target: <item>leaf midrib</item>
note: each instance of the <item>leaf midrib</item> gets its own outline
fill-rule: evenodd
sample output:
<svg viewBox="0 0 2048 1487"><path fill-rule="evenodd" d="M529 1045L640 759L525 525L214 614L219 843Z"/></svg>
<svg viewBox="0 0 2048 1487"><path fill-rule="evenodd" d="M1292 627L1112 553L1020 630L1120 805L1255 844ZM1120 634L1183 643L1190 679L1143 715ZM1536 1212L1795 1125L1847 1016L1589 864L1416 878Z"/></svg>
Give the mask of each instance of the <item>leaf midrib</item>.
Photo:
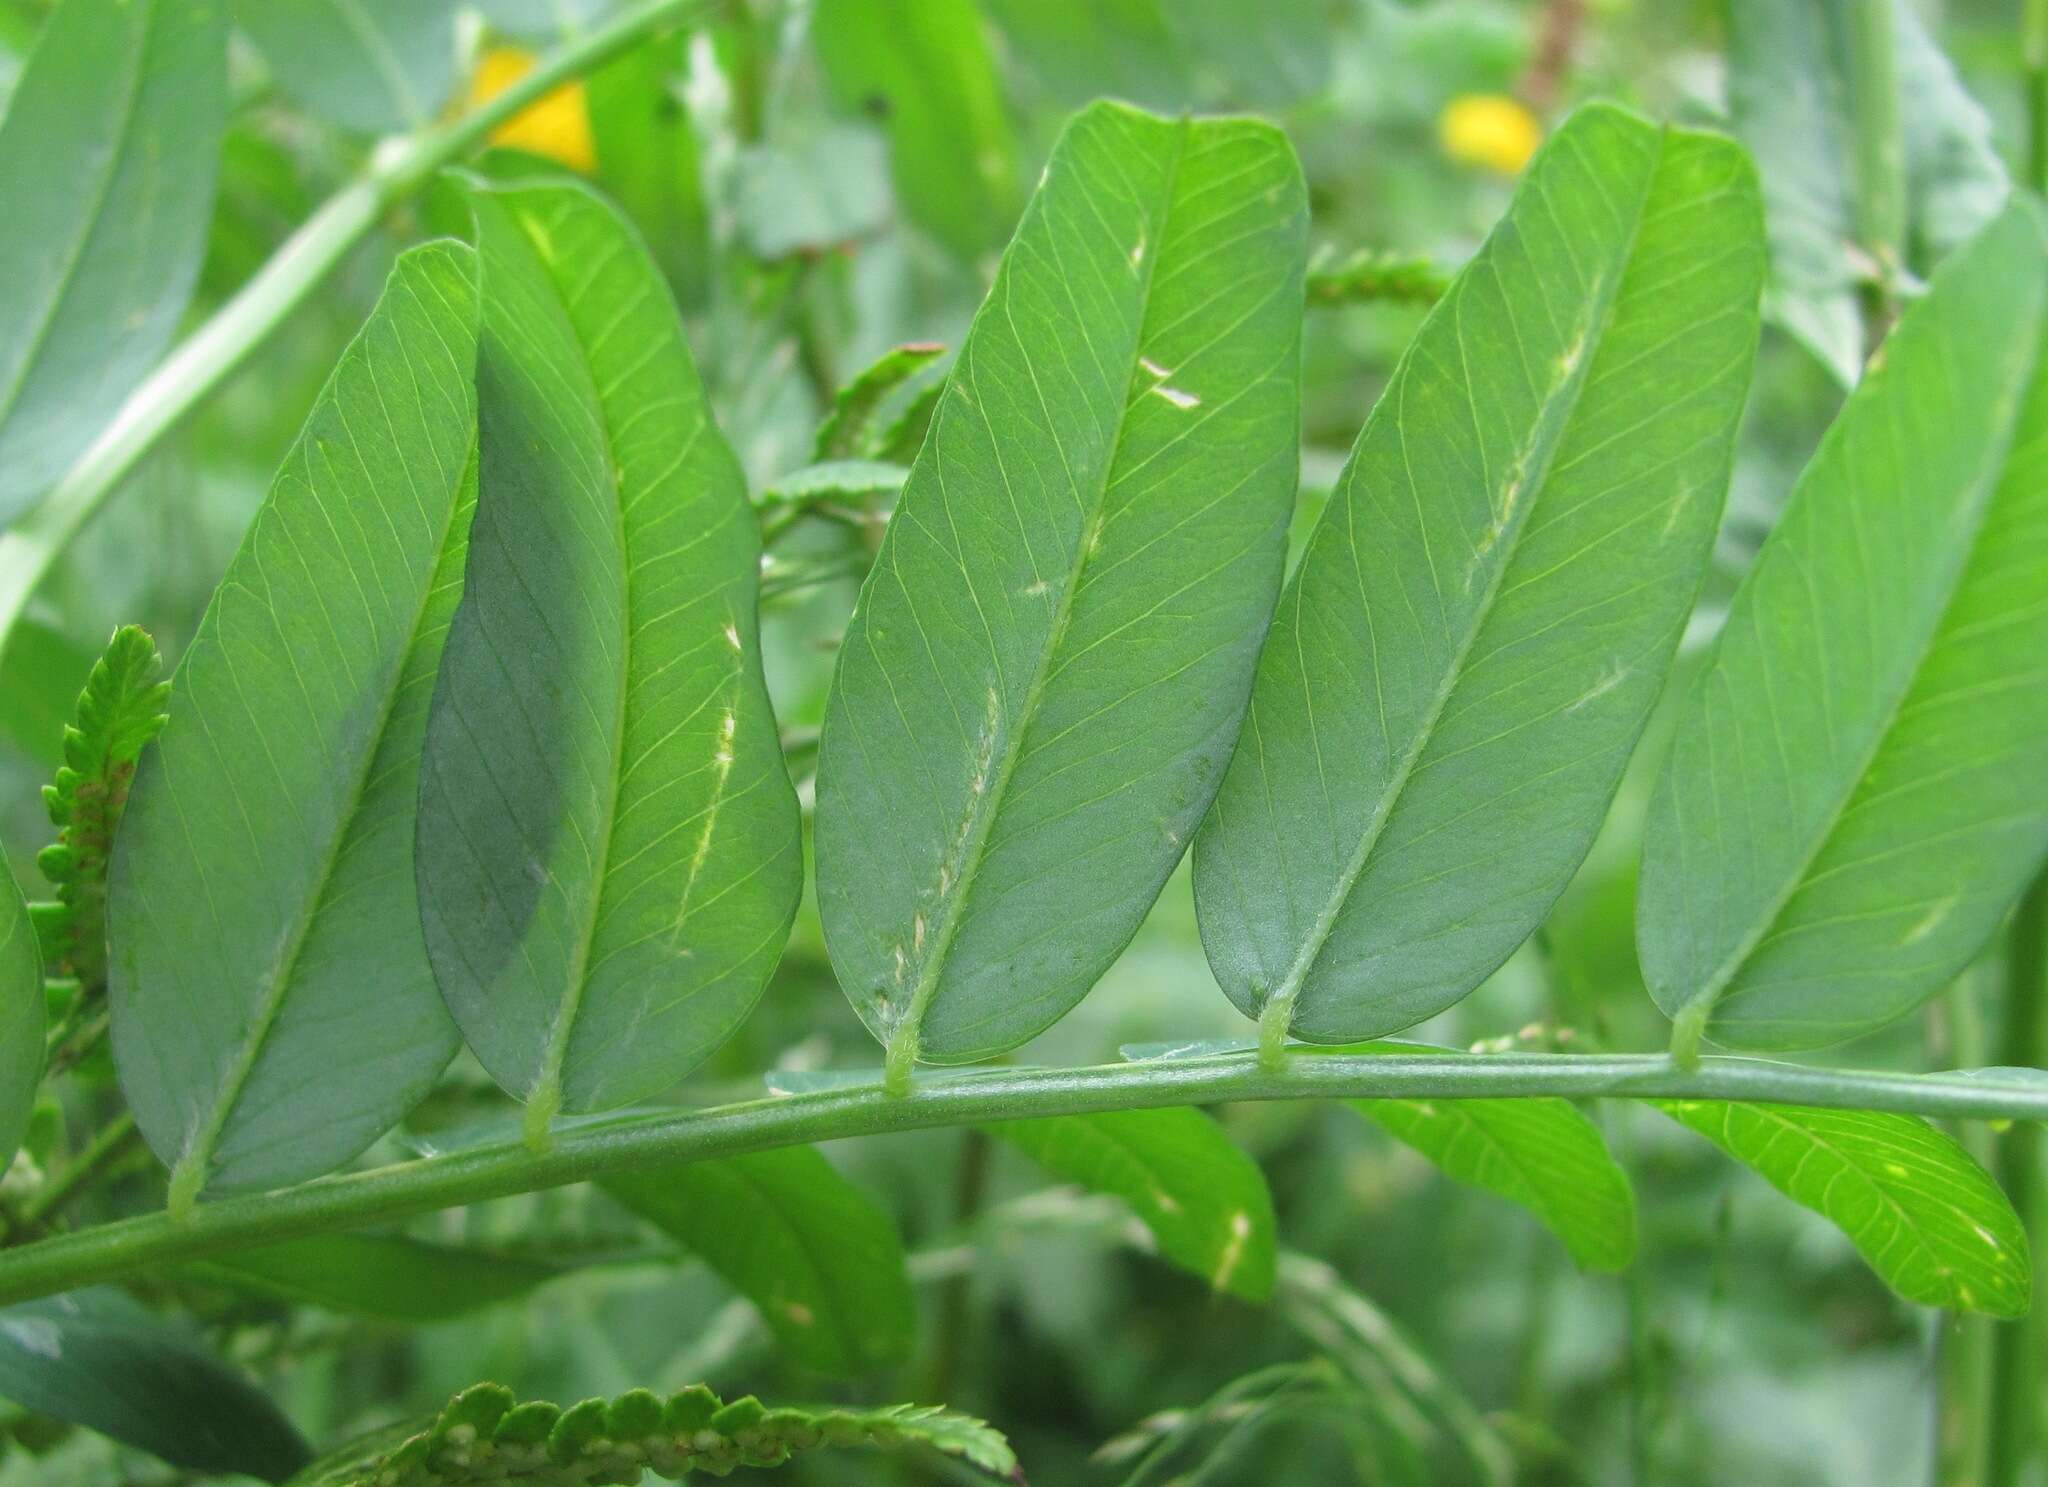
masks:
<svg viewBox="0 0 2048 1487"><path fill-rule="evenodd" d="M1500 553L1472 621L1458 643L1437 692L1410 745L1376 803L1374 813L1281 984L1254 1007L1254 1015L1262 1018L1278 1007L1291 1025L1302 988L1331 937L1419 762L1435 736L1444 711L1461 686L1470 653L1490 621L1504 581L1536 506L1545 498L1553 464L1612 325L1614 309L1634 258L1644 215L1662 169L1670 130L1661 127L1628 234L1611 279L1600 284L1596 311L1584 324L1585 342L1568 382L1543 395L1534 419L1538 437L1522 457L1540 451L1542 463L1527 476L1527 494L1518 501L1512 525L1494 541ZM1407 369L1419 342L1412 342L1392 384L1405 394ZM1542 439L1545 421L1561 397L1563 401L1550 438ZM1463 294L1447 306L1455 314L1463 312ZM1465 391L1469 403L1473 392L1468 382Z"/></svg>
<svg viewBox="0 0 2048 1487"><path fill-rule="evenodd" d="M502 198L499 206L521 247L548 288L579 354L579 369L588 384L589 406L598 430L603 467L602 497L610 519L619 562L619 660L611 743L611 758L599 827L588 909L573 946L563 992L528 1102L529 1119L542 1129L560 1109L563 1071L588 982L589 961L602 911L617 825L634 644L632 564L614 430L586 340L551 263L538 252L516 208Z"/></svg>
<svg viewBox="0 0 2048 1487"><path fill-rule="evenodd" d="M1874 726L1859 761L1799 857L1797 865L1767 902L1766 910L1704 982L1676 1005L1674 1017L1703 1002L1703 1015L1710 1018L1749 959L1775 929L1830 841L1882 750L1895 732L1904 703L1921 677L1958 595L1977 563L1985 523L1988 519L2027 404L2026 392L2041 371L2040 336L2027 338L2028 354L2019 362L2018 390L1999 436L1973 479L1968 532L1961 538L1962 556L1929 608L1924 629ZM2040 323L2043 308L2037 299L2034 321Z"/></svg>
<svg viewBox="0 0 2048 1487"><path fill-rule="evenodd" d="M1117 413L1116 431L1098 488L1076 543L1069 571L1015 722L1001 721L1004 746L989 786L977 803L970 799L970 839L950 893L942 896L942 917L934 929L932 950L922 958L909 1005L889 1034L889 1062L906 1070L919 1057L922 1027L965 914L964 909L986 852L989 835L1023 751L1025 736L1041 702L1069 624L1080 579L1092 557L1092 537L1099 531L1105 504L1119 464L1146 348L1145 332L1150 320L1153 289L1193 124L1186 116L1175 122L1174 151L1162 187L1158 231L1162 251L1146 254L1140 267L1137 326L1133 334L1124 396Z"/></svg>
<svg viewBox="0 0 2048 1487"><path fill-rule="evenodd" d="M11 417L40 360L40 355L63 306L68 302L83 258L101 218L105 215L112 184L127 157L137 116L146 68L145 59L151 50L163 14L160 0L143 0L150 8L132 58L132 67L120 124L106 168L96 186L94 200L68 250L52 292L47 298L14 377L0 399L0 423Z"/></svg>

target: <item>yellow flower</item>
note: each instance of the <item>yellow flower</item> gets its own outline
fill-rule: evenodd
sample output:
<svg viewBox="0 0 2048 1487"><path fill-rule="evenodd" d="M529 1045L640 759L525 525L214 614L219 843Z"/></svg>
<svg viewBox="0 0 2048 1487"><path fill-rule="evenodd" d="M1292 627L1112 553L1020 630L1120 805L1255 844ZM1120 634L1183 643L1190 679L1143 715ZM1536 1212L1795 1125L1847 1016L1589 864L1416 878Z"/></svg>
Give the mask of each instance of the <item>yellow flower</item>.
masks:
<svg viewBox="0 0 2048 1487"><path fill-rule="evenodd" d="M1495 94L1465 94L1451 99L1438 118L1438 134L1441 147L1451 159L1511 177L1524 168L1542 140L1543 128L1531 111L1512 98Z"/></svg>
<svg viewBox="0 0 2048 1487"><path fill-rule="evenodd" d="M572 81L548 93L496 129L491 136L491 143L547 156L586 174L595 168L595 151L581 81ZM534 55L515 47L494 45L482 54L470 84L469 107L475 108L514 85L535 67Z"/></svg>

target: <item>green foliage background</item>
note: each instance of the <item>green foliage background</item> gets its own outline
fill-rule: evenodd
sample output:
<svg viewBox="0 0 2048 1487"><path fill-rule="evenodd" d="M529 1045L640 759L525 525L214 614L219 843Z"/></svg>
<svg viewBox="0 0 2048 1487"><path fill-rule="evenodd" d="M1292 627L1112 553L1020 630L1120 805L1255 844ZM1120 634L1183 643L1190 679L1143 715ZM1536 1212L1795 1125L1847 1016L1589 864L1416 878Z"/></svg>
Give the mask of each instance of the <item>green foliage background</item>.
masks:
<svg viewBox="0 0 2048 1487"><path fill-rule="evenodd" d="M1190 1482L1485 1481L1672 1483L1872 1482L1972 1481L1963 1407L1988 1356L1986 1325L1905 1303L1867 1269L1842 1234L1653 1109L1615 1102L1601 1110L1607 1141L1635 1179L1639 1241L1633 1269L1613 1275L1489 1192L1451 1181L1354 1109L1322 1104L1233 1106L1222 1118L1269 1178L1281 1244L1274 1303L1262 1306L1144 1253L1122 1208L1058 1191L1026 1148L972 1132L915 1133L833 1146L850 1234L881 1215L901 1233L917 1295L876 1300L851 1381L811 1371L719 1276L639 1218L654 1204L621 1185L533 1194L415 1222L395 1249L321 1255L305 1273L257 1276L226 1262L150 1275L148 1298L182 1305L316 1442L424 1414L482 1378L558 1401L707 1382L724 1395L868 1405L936 1400L998 1422L1038 1482L1122 1482L1133 1446L1090 1457L1152 1416L1238 1391L1254 1403L1160 1424ZM1466 94L1524 95L1545 124L1596 96L1679 122L1726 128L1728 25L1720 6L1676 0L1591 0L1559 61L1543 45L1567 5L1501 0L1190 0L1154 31L1151 7L1070 0L715 0L688 40L656 42L590 81L594 179L635 217L677 293L711 406L757 493L808 464L838 388L901 342L959 343L1061 121L1089 97L1260 112L1283 125L1304 162L1319 264L1374 249L1450 272L1505 208L1513 175L1455 156L1439 133L1447 104ZM62 761L64 722L109 631L141 622L174 664L329 372L403 247L464 222L460 201L439 187L400 207L255 357L132 475L47 580L0 663L0 846L24 870L50 835L38 790ZM1667 1032L1635 962L1633 906L1649 779L1704 636L1694 632L1598 843L1538 937L1468 999L1412 1034L1443 1045L1658 1048ZM234 53L222 181L188 324L220 305L376 145L308 112L336 82L269 51L263 24ZM1829 280L1766 329L1703 614L1714 622L1841 399L1839 338L1860 290ZM1145 1039L1244 1036L1203 955L1184 866L1126 952L1078 1010L1021 1050L1021 1062L1095 1063ZM870 532L801 529L768 568L762 629L769 685L805 803L834 657ZM811 897L759 1009L672 1100L695 1103L758 1093L758 1072L872 1066L875 1044L836 988ZM1305 450L1296 549L1425 309L1419 293L1310 309L1304 345ZM1922 1016L1818 1056L1848 1066L1912 1069L1989 1064L1997 978L1976 970ZM2022 155L2021 60L2012 5L1954 0L1933 31L1984 114L1987 148ZM0 1487L168 1483L171 1468L0 1404ZM505 1106L469 1055L377 1157L446 1145ZM383 128L438 114L469 58L411 52L421 71L393 95L326 103L343 124ZM797 1484L945 1479L946 1465L820 1453L781 1468ZM1755 145L1774 208L1785 169L1839 186L1847 161L1772 161L1813 141L1786 124ZM41 0L0 0L0 99L47 14ZM111 1085L103 1055L65 1111L40 1111L42 1150L83 1128ZM322 1305L324 1283L371 1266L390 1283L382 1318ZM135 1160L80 1218L155 1205L162 1174ZM526 137L478 163L486 176L565 172ZM482 6L504 33L544 45L556 21L526 5ZM814 452L852 459L901 456L881 433ZM1908 244L1918 270L1952 243L1936 217ZM1905 109L1933 108L1955 79L1917 75ZM478 1310L401 1327L454 1290ZM430 1245L476 1251L447 1274ZM1294 1366L1321 1352L1347 1383ZM882 405L891 418L916 401L914 380ZM581 25L605 4L555 7ZM704 1183L766 1184L721 1168Z"/></svg>

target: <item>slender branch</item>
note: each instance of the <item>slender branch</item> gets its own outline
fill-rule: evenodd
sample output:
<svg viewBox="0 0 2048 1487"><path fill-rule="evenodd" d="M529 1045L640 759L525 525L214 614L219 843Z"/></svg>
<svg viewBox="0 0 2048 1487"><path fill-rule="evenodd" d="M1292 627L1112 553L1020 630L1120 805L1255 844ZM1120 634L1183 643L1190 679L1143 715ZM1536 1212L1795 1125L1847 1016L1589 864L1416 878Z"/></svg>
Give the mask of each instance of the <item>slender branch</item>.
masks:
<svg viewBox="0 0 2048 1487"><path fill-rule="evenodd" d="M25 1202L20 1213L24 1228L41 1224L75 1196L127 1150L137 1133L133 1116L125 1112L112 1121L90 1141L74 1160Z"/></svg>
<svg viewBox="0 0 2048 1487"><path fill-rule="evenodd" d="M1989 1487L2013 1487L2022 1480L2034 1446L2039 1405L2037 1360L2041 1331L2033 1318L1997 1327L1991 1346L1985 1469L1981 1479ZM2020 902L2010 932L1999 1061L2014 1066L2039 1067L2048 1057L2048 870L2043 870ZM2039 1129L2022 1121L1999 1135L1993 1168L2031 1238L2039 1241L2043 1208Z"/></svg>
<svg viewBox="0 0 2048 1487"><path fill-rule="evenodd" d="M1663 1055L1441 1054L1363 1056L1292 1052L1279 1070L1262 1069L1255 1053L1064 1069L996 1069L918 1081L905 1095L888 1094L877 1084L670 1114L622 1116L559 1130L551 1150L538 1154L515 1142L329 1177L271 1193L236 1196L202 1204L179 1221L156 1213L49 1239L0 1257L0 1304L32 1298L149 1268L627 1172L657 1170L709 1158L829 1140L1012 1119L1235 1101L1378 1097L1445 1098L1534 1096L1752 1100L1990 1119L2048 1120L2048 1083L1836 1070L1713 1056L1688 1073Z"/></svg>
<svg viewBox="0 0 2048 1487"><path fill-rule="evenodd" d="M2026 183L2037 191L2048 191L2048 0L2026 0L2023 22L2022 47L2027 113Z"/></svg>
<svg viewBox="0 0 2048 1487"><path fill-rule="evenodd" d="M256 350L367 235L388 209L418 191L440 171L486 143L492 132L557 86L594 70L650 35L680 24L702 0L648 0L571 42L491 100L449 124L386 141L363 173L326 201L231 299L175 350L132 392L107 427L36 508L0 538L0 649L59 555L147 454Z"/></svg>
<svg viewBox="0 0 2048 1487"><path fill-rule="evenodd" d="M1850 9L1850 95L1854 137L1854 211L1859 244L1875 263L1878 275L1871 341L1879 339L1891 312L1897 276L1903 262L1906 221L1904 149L1898 82L1896 26L1892 0L1853 0Z"/></svg>

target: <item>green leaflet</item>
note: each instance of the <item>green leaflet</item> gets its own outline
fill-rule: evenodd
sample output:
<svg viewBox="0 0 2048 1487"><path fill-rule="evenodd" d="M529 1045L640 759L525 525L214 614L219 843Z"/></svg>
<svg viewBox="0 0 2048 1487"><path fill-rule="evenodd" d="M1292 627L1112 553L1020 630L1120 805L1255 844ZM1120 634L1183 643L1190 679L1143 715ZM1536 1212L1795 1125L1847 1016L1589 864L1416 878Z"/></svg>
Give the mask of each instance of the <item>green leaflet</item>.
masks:
<svg viewBox="0 0 2048 1487"><path fill-rule="evenodd" d="M789 1147L604 1181L605 1190L686 1246L756 1306L772 1334L790 1355L808 1367L833 1375L856 1376L905 1359L915 1338L915 1304L901 1241L890 1215L843 1177L812 1147Z"/></svg>
<svg viewBox="0 0 2048 1487"><path fill-rule="evenodd" d="M1844 1231L1874 1270L1900 1295L1922 1304L2012 1318L2028 1311L2032 1281L2026 1230L1995 1182L1955 1140L1917 1117L1876 1112L1805 1108L1757 1102L1657 1101L1658 1108L1748 1166L1793 1200L1826 1216Z"/></svg>
<svg viewBox="0 0 2048 1487"><path fill-rule="evenodd" d="M1068 106L1080 106L1098 97L1118 97L1161 111L1189 107L1195 102L1188 61L1162 0L985 0L987 10L1001 29L1012 53L1052 96ZM1241 32L1239 49L1242 54L1247 36Z"/></svg>
<svg viewBox="0 0 2048 1487"><path fill-rule="evenodd" d="M781 1465L797 1454L824 1447L897 1449L914 1443L956 1457L993 1475L1021 1480L1015 1455L1001 1434L980 1420L939 1407L899 1405L868 1409L769 1409L751 1395L726 1403L704 1385L694 1385L664 1399L639 1389L610 1400L590 1399L565 1410L545 1401L517 1404L511 1390L483 1383L465 1391L418 1433L393 1442L399 1431L383 1431L304 1469L290 1487L453 1487L457 1484L528 1484L532 1487L580 1487L596 1483L639 1483L647 1471L673 1481L695 1471L722 1478L740 1467L768 1468Z"/></svg>
<svg viewBox="0 0 2048 1487"><path fill-rule="evenodd" d="M8 1170L26 1132L44 1067L47 1013L44 993L42 957L23 897L4 859L0 854L0 1176Z"/></svg>
<svg viewBox="0 0 2048 1487"><path fill-rule="evenodd" d="M1016 150L993 61L974 0L817 0L810 33L827 80L843 107L880 125L888 137L895 190L908 216L956 254L972 258L995 246L1014 217L1016 192Z"/></svg>
<svg viewBox="0 0 2048 1487"><path fill-rule="evenodd" d="M627 223L589 190L567 183L498 188L473 186L486 308L479 360L480 493L466 582L436 686L423 759L417 858L427 944L444 997L484 1068L529 1106L529 1131L538 1137L556 1110L587 1111L629 1103L674 1083L732 1032L756 1002L787 936L802 882L799 819L761 673L755 622L759 537L738 465L715 427L665 284Z"/></svg>
<svg viewBox="0 0 2048 1487"><path fill-rule="evenodd" d="M921 388L936 382L937 364L947 349L934 341L901 344L884 353L837 392L832 409L818 430L812 457L815 463L882 459L893 428L883 420L888 408L914 398Z"/></svg>
<svg viewBox="0 0 2048 1487"><path fill-rule="evenodd" d="M277 475L179 667L172 720L141 760L114 854L108 903L113 1041L123 1087L149 1145L173 1168L172 1204L182 1207L201 1191L271 1186L317 1176L360 1152L426 1092L458 1046L425 958L410 864L418 760L431 679L456 596L474 486L475 266L468 248L442 241L402 255L373 314L344 354Z"/></svg>
<svg viewBox="0 0 2048 1487"><path fill-rule="evenodd" d="M1576 1264L1587 1270L1609 1272L1627 1269L1637 1251L1634 1192L1626 1171L1614 1161L1595 1122L1568 1099L1540 1097L1492 1099L1358 1099L1347 1103L1458 1180L1496 1194L1526 1208L1563 1241ZM1408 1043L1388 1043L1333 1051L1411 1055L1435 1050Z"/></svg>
<svg viewBox="0 0 2048 1487"><path fill-rule="evenodd" d="M1575 1263L1587 1270L1609 1272L1626 1269L1635 1256L1636 1236L1633 1192L1626 1174L1612 1158L1596 1125L1567 1099L1532 1098L1448 1100L1356 1100L1348 1103L1457 1179L1499 1195L1527 1209L1564 1242Z"/></svg>
<svg viewBox="0 0 2048 1487"><path fill-rule="evenodd" d="M226 0L63 0L50 15L0 122L0 163L11 229L0 236L0 530L34 503L92 440L172 340L204 255L226 107Z"/></svg>
<svg viewBox="0 0 2048 1487"><path fill-rule="evenodd" d="M311 1452L287 1418L237 1370L181 1328L158 1318L117 1289L94 1287L0 1310L0 1396L22 1407L91 1429L195 1473L245 1475L280 1483L306 1464Z"/></svg>
<svg viewBox="0 0 2048 1487"><path fill-rule="evenodd" d="M347 128L376 133L416 129L431 122L449 97L456 75L455 0L235 0L236 21L255 43L281 88L302 106Z"/></svg>
<svg viewBox="0 0 2048 1487"><path fill-rule="evenodd" d="M641 231L683 310L702 309L710 294L712 261L710 211L703 189L698 144L679 91L687 63L688 32L640 43L586 79L586 104L601 184Z"/></svg>
<svg viewBox="0 0 2048 1487"><path fill-rule="evenodd" d="M1272 1291L1277 1240L1272 1200L1263 1174L1208 1114L1192 1108L1161 1108L994 1123L986 1129L1023 1151L1053 1175L1125 1199L1140 1217L1166 1258L1203 1278L1213 1289L1260 1301Z"/></svg>
<svg viewBox="0 0 2048 1487"><path fill-rule="evenodd" d="M550 42L583 30L615 4L617 0L475 0L475 6L492 26L524 41L535 43Z"/></svg>
<svg viewBox="0 0 2048 1487"><path fill-rule="evenodd" d="M888 1048L899 1085L914 1057L960 1063L1020 1044L1076 1004L1127 943L1173 868L1223 772L1279 577L1295 477L1305 200L1297 165L1282 134L1255 120L1165 121L1118 104L1096 104L1070 122L968 337L846 635L822 733L817 819L818 893L832 959L855 1007Z"/></svg>
<svg viewBox="0 0 2048 1487"><path fill-rule="evenodd" d="M521 1297L563 1272L555 1265L476 1248L432 1244L401 1237L358 1234L327 1234L220 1256L192 1267L202 1276L241 1290L338 1312L410 1324L450 1318Z"/></svg>
<svg viewBox="0 0 2048 1487"><path fill-rule="evenodd" d="M1874 266L1857 255L1853 187L1855 147L1849 72L1851 7L1867 0L1731 0L1727 8L1729 99L1732 123L1756 156L1767 208L1772 263L1766 311L1814 353L1846 387L1855 383L1863 367L1866 334L1862 293ZM2008 176L1994 145L1989 120L1964 89L1908 0L1873 0L1893 7L1910 227L1909 258L1923 271L1997 214L2009 191Z"/></svg>
<svg viewBox="0 0 2048 1487"><path fill-rule="evenodd" d="M50 974L78 978L86 995L103 991L107 968L106 925L108 874L112 849L142 749L160 733L166 721L171 686L160 679L163 663L151 636L139 627L127 626L115 631L105 652L92 665L72 717L60 730L64 763L41 793L58 840L39 854L38 865L57 893L56 907L38 907L39 936Z"/></svg>
<svg viewBox="0 0 2048 1487"><path fill-rule="evenodd" d="M1646 824L1637 929L1647 981L1659 1005L1680 1022L1680 1051L1706 1036L1737 1048L1786 1049L1837 1041L1901 1017L1950 981L1981 946L2048 849L2048 670L2048 569L2048 380L2041 361L2048 320L2048 231L2038 206L2018 203L1938 270L1929 293L1906 313L1835 421L1736 596L1716 646L1685 701Z"/></svg>
<svg viewBox="0 0 2048 1487"><path fill-rule="evenodd" d="M1740 148L1718 136L1658 128L1610 105L1576 112L1533 163L1506 217L1431 313L1372 414L1280 604L1237 752L1195 849L1195 888L1204 944L1221 985L1274 1049L1286 1031L1319 1043L1374 1037L1425 1019L1474 989L1535 929L1588 850L1659 690L1710 552L1756 340L1762 257L1755 184Z"/></svg>

